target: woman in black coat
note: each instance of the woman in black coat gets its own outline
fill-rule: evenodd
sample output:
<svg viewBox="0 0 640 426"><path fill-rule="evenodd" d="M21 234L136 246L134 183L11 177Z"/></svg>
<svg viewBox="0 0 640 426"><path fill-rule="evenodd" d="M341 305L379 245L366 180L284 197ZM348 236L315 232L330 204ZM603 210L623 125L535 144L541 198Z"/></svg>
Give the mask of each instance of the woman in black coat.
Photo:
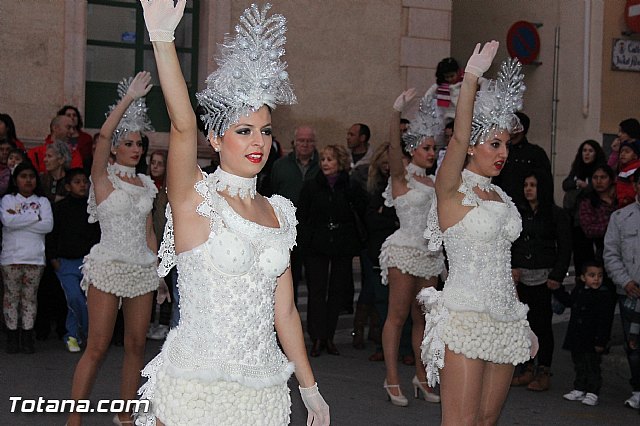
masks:
<svg viewBox="0 0 640 426"><path fill-rule="evenodd" d="M568 215L554 203L552 177L548 171L537 169L525 177L523 190L525 202L518 206L522 219L523 229L519 237L512 245L512 265L520 301L529 306L528 319L532 330L539 339L538 364L537 372L534 377L533 361L523 366L522 374L516 374L511 385L527 385L529 390L540 391L548 390L550 383L550 370L554 345L552 322L551 291L560 287L568 269L571 256L571 228Z"/></svg>
<svg viewBox="0 0 640 426"><path fill-rule="evenodd" d="M363 248L362 242L361 221L366 205L367 199L366 193L356 185L351 183L349 177L349 157L345 148L337 145L328 145L320 151L320 164L322 172L317 175L315 179L305 182L302 189L297 213L299 225L301 248L304 252L306 277L309 291L308 300L307 329L313 343L310 356L318 356L324 347L329 354L340 355L333 341L339 314L344 298L344 293L352 279L352 260Z"/></svg>

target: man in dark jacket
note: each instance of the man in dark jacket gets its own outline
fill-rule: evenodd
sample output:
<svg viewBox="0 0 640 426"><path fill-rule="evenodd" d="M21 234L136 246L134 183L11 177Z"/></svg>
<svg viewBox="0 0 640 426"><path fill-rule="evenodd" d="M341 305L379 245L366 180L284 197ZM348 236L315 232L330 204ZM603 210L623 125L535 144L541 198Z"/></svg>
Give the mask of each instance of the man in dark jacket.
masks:
<svg viewBox="0 0 640 426"><path fill-rule="evenodd" d="M508 157L503 169L499 175L493 179L493 183L501 187L513 200L517 204L523 200L522 193L524 178L534 169L541 169L551 173L551 163L544 149L537 145L530 143L526 137L530 124L530 120L528 116L521 112L516 112L524 131L511 135L511 142Z"/></svg>
<svg viewBox="0 0 640 426"><path fill-rule="evenodd" d="M314 179L319 170L317 151L315 147L316 141L316 134L314 129L310 126L305 125L297 127L294 134L293 151L286 156L275 161L271 170L270 179L271 192L289 199L297 208L301 190L305 181ZM299 244L291 251L291 266L294 290L294 299L297 304L298 290L298 284L302 278L302 268L303 262L302 253L298 248Z"/></svg>

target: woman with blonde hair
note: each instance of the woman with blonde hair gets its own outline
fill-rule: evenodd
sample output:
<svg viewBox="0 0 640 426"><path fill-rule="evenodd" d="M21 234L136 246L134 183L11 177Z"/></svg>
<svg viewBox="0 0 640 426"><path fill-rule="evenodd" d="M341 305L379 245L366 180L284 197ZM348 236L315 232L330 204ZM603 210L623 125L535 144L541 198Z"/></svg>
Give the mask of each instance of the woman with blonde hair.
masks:
<svg viewBox="0 0 640 426"><path fill-rule="evenodd" d="M316 358L324 348L329 354L336 355L340 354L333 340L344 295L352 278L352 258L359 254L363 246L360 240L359 228L366 205L366 193L350 180L349 171L350 164L349 155L345 147L338 145L327 145L320 152L320 173L312 180L305 182L301 191L297 217L300 223L301 236L300 243L305 259L305 268L309 292L308 301L307 329L313 345L309 355Z"/></svg>

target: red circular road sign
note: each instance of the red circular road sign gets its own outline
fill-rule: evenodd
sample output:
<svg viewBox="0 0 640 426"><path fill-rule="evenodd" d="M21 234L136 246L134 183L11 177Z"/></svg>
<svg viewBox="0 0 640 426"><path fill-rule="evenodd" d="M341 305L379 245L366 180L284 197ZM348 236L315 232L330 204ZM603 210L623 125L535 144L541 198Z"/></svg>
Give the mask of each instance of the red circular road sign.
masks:
<svg viewBox="0 0 640 426"><path fill-rule="evenodd" d="M522 64L530 64L536 60L540 51L540 38L536 26L530 22L524 21L518 21L513 24L508 31L507 36L507 49L511 57L517 57Z"/></svg>
<svg viewBox="0 0 640 426"><path fill-rule="evenodd" d="M630 30L637 33L640 33L640 0L627 0L625 10L625 21Z"/></svg>

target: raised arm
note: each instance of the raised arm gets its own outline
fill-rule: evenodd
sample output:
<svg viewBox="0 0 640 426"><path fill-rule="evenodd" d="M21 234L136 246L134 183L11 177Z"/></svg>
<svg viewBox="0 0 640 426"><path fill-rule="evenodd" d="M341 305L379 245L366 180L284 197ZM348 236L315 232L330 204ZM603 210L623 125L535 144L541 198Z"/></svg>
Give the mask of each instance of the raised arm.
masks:
<svg viewBox="0 0 640 426"><path fill-rule="evenodd" d="M487 42L481 50L481 43L477 44L467 64L456 109L456 117L454 133L450 141L443 161L438 171L438 177L436 181L436 190L438 197L447 198L455 194L460 184L460 174L464 166L470 142L475 97L478 85L478 80L490 67L499 45L498 41Z"/></svg>
<svg viewBox="0 0 640 426"><path fill-rule="evenodd" d="M401 93L394 103L393 108L390 125L390 147L388 155L389 159L390 176L393 180L400 179L404 180L405 172L405 167L403 162L402 141L402 137L399 126L401 114L413 100L416 94L416 90L412 88Z"/></svg>
<svg viewBox="0 0 640 426"><path fill-rule="evenodd" d="M196 118L190 101L186 84L181 70L174 43L174 32L183 15L186 0L178 0L174 7L174 0L141 0L144 11L144 19L152 42L161 86L171 123L169 151L167 165L167 186L169 198L175 205L189 196L195 182L200 179L197 163L197 131Z"/></svg>
<svg viewBox="0 0 640 426"><path fill-rule="evenodd" d="M146 95L150 90L152 86L150 83L151 79L150 73L145 71L140 71L134 78L129 86L125 95L117 104L114 109L110 112L100 130L93 159L91 171L92 179L95 182L106 175L106 170L111 150L113 134L121 120L127 109L135 100Z"/></svg>

